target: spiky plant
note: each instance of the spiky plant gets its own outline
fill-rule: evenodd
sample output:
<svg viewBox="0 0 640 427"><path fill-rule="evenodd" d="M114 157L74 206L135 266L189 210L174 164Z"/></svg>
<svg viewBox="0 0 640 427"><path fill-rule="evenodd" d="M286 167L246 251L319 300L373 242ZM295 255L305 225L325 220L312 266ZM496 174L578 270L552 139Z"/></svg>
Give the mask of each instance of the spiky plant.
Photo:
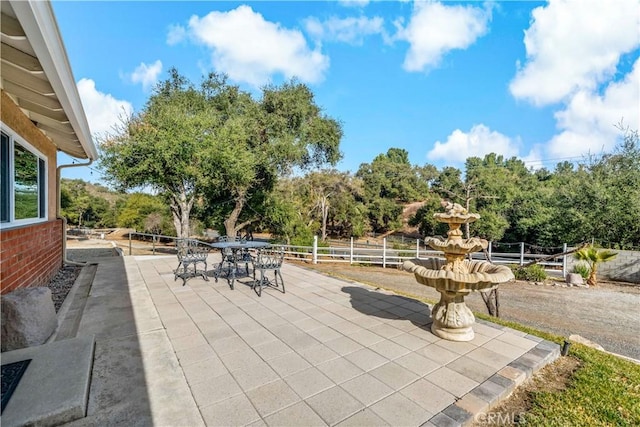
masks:
<svg viewBox="0 0 640 427"><path fill-rule="evenodd" d="M600 263L609 261L616 257L617 253L610 250L603 249L599 250L593 246L588 246L581 249L574 254L574 257L579 260L584 261L589 265L589 276L586 282L591 286L597 286L597 268Z"/></svg>

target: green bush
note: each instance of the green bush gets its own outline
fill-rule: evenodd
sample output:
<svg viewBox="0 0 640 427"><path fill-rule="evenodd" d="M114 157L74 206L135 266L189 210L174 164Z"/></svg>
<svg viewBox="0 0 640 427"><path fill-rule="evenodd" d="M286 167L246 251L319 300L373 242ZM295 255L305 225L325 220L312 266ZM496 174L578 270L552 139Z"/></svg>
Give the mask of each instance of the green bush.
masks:
<svg viewBox="0 0 640 427"><path fill-rule="evenodd" d="M542 265L534 264L527 267L524 267L516 265L512 265L510 266L517 280L538 281L542 281L546 279L547 275Z"/></svg>
<svg viewBox="0 0 640 427"><path fill-rule="evenodd" d="M582 279L586 279L588 278L590 273L590 269L589 266L583 263L574 264L573 271L571 272L579 274L584 278Z"/></svg>

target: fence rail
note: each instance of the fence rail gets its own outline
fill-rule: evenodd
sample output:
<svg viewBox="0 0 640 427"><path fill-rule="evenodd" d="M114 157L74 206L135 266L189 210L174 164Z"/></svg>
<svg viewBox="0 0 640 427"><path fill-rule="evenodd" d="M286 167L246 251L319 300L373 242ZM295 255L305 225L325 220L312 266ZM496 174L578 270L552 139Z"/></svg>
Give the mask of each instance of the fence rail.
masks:
<svg viewBox="0 0 640 427"><path fill-rule="evenodd" d="M397 243L390 247L384 238L382 244L357 243L353 238L348 241L331 241L329 246L322 246L315 235L312 246L282 245L285 250L285 259L294 260L307 260L314 264L327 262L356 264L379 265L384 268L401 266L405 260L443 257L442 252L426 249L424 244L420 239L416 239L413 245L407 242L402 248ZM549 256L545 254L536 254L527 252L527 244L519 242L520 252L493 252L493 242L489 242L487 253L479 252L470 255L472 260L486 260L488 255L491 261L496 264L513 264L520 265ZM133 241L136 240L136 249L143 249L150 250L154 255L158 253L172 253L175 247L175 237L155 234L132 232L129 236L128 244L129 256L133 251ZM538 263L547 269L561 271L563 276L567 274L567 255ZM558 252L567 252L566 243L562 248L557 248ZM204 241L199 242L204 245L210 244ZM140 240L147 242L140 246ZM502 246L506 244L500 243L496 246Z"/></svg>

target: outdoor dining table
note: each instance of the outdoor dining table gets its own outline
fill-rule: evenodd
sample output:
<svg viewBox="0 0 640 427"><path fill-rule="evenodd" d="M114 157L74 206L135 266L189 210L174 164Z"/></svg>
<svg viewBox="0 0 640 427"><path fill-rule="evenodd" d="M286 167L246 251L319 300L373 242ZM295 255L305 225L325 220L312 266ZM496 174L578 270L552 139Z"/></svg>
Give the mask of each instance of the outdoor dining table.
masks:
<svg viewBox="0 0 640 427"><path fill-rule="evenodd" d="M237 264L238 260L247 262L249 261L238 256L239 251L242 254L251 249L259 249L271 246L268 242L238 240L240 241L233 241L219 242L208 244L213 248L220 249L222 257L222 259L217 269L214 274L216 281L221 273L225 262L233 263L227 276L228 281L231 289L233 289L236 276ZM231 254L228 253L230 249Z"/></svg>

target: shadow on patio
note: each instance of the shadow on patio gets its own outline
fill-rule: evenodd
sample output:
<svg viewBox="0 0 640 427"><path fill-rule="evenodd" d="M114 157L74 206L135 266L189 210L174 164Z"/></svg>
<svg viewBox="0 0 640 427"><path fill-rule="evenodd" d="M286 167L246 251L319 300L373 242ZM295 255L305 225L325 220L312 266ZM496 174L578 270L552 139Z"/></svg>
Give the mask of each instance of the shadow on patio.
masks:
<svg viewBox="0 0 640 427"><path fill-rule="evenodd" d="M371 315L385 319L403 319L410 320L417 327L422 328L426 331L430 331L430 325L432 322L430 306L414 299L398 295L386 294L360 287L348 286L350 287L343 287L342 291L350 295L352 307L362 313L367 315Z"/></svg>

